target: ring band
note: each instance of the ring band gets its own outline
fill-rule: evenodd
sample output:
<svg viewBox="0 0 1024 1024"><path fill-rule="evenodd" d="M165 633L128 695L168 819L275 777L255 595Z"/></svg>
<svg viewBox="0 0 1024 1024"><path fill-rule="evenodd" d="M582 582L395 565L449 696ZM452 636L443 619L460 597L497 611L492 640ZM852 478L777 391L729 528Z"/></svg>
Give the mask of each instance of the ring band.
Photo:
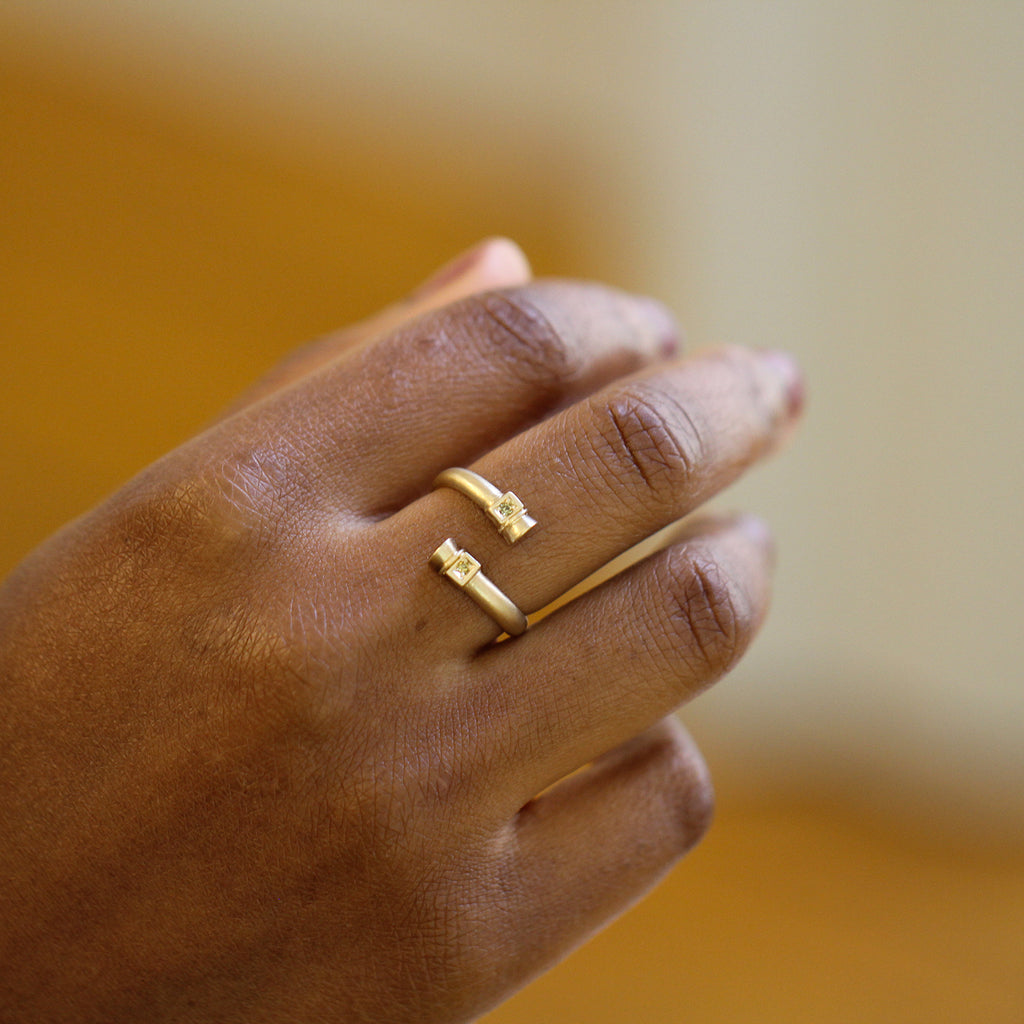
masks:
<svg viewBox="0 0 1024 1024"><path fill-rule="evenodd" d="M466 593L511 637L519 636L526 631L528 623L524 614L496 585L483 574L478 560L457 545L453 539L447 538L430 557L429 564Z"/></svg>
<svg viewBox="0 0 1024 1024"><path fill-rule="evenodd" d="M503 492L477 473L458 467L447 469L437 476L433 483L433 488L448 487L462 493L484 510L507 542L513 544L524 536L537 523L528 513L522 501L511 491Z"/></svg>

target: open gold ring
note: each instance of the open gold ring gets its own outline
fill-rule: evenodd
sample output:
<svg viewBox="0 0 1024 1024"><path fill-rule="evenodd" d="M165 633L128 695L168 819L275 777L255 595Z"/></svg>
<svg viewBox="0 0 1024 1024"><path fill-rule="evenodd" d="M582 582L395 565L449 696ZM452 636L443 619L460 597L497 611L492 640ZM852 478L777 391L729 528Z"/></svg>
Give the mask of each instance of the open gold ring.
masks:
<svg viewBox="0 0 1024 1024"><path fill-rule="evenodd" d="M481 570L480 562L460 547L449 537L430 555L429 564L470 596L510 636L518 636L526 631L528 623L525 615Z"/></svg>
<svg viewBox="0 0 1024 1024"><path fill-rule="evenodd" d="M524 536L536 524L536 520L529 515L522 501L511 491L503 492L477 473L463 468L454 467L445 470L436 477L433 483L434 488L447 487L462 493L483 509L507 542L513 544Z"/></svg>

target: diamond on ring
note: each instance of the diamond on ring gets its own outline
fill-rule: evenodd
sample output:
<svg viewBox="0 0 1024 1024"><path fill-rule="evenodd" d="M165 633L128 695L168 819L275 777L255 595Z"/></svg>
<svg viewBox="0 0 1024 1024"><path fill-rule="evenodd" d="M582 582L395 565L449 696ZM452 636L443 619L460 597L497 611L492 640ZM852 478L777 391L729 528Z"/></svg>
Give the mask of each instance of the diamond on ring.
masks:
<svg viewBox="0 0 1024 1024"><path fill-rule="evenodd" d="M467 496L484 511L507 543L514 544L529 532L536 524L536 520L530 516L524 504L513 491L501 492L498 488L475 472L459 467L451 467L437 476L434 481L434 487L449 487Z"/></svg>
<svg viewBox="0 0 1024 1024"><path fill-rule="evenodd" d="M525 507L523 503L513 492L509 491L504 494L492 505L488 509L489 513L499 526L504 525L525 511Z"/></svg>
<svg viewBox="0 0 1024 1024"><path fill-rule="evenodd" d="M522 612L481 570L481 564L476 558L463 549L451 538L447 538L432 554L429 559L430 566L443 575L478 604L510 636L520 636L528 627L528 620Z"/></svg>
<svg viewBox="0 0 1024 1024"><path fill-rule="evenodd" d="M472 556L465 552L461 552L451 564L443 570L444 574L462 587L480 570L480 563Z"/></svg>

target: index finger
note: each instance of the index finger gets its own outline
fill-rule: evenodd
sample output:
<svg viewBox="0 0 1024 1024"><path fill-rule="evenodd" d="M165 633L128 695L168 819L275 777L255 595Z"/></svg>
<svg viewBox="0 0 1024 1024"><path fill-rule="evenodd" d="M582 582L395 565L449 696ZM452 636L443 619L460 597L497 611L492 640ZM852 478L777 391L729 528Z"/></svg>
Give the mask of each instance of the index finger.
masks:
<svg viewBox="0 0 1024 1024"><path fill-rule="evenodd" d="M286 357L236 399L217 419L223 419L313 373L357 346L396 329L417 317L478 292L526 284L531 278L531 269L523 252L514 242L503 238L490 238L468 250L443 267L405 298L353 325L330 333L300 348Z"/></svg>

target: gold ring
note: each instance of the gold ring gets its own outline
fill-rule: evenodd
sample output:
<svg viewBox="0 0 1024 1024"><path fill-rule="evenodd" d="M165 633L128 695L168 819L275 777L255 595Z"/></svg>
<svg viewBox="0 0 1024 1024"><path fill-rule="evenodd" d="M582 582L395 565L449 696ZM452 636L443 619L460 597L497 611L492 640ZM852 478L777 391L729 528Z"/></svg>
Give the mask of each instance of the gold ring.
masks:
<svg viewBox="0 0 1024 1024"><path fill-rule="evenodd" d="M437 476L432 484L434 488L449 487L467 496L484 510L507 542L513 544L524 536L537 523L528 513L522 501L511 491L503 492L478 474L469 470L455 467L447 469Z"/></svg>
<svg viewBox="0 0 1024 1024"><path fill-rule="evenodd" d="M479 561L448 538L430 555L429 564L470 596L510 636L518 636L526 631L528 623L524 614L496 585L483 574Z"/></svg>

